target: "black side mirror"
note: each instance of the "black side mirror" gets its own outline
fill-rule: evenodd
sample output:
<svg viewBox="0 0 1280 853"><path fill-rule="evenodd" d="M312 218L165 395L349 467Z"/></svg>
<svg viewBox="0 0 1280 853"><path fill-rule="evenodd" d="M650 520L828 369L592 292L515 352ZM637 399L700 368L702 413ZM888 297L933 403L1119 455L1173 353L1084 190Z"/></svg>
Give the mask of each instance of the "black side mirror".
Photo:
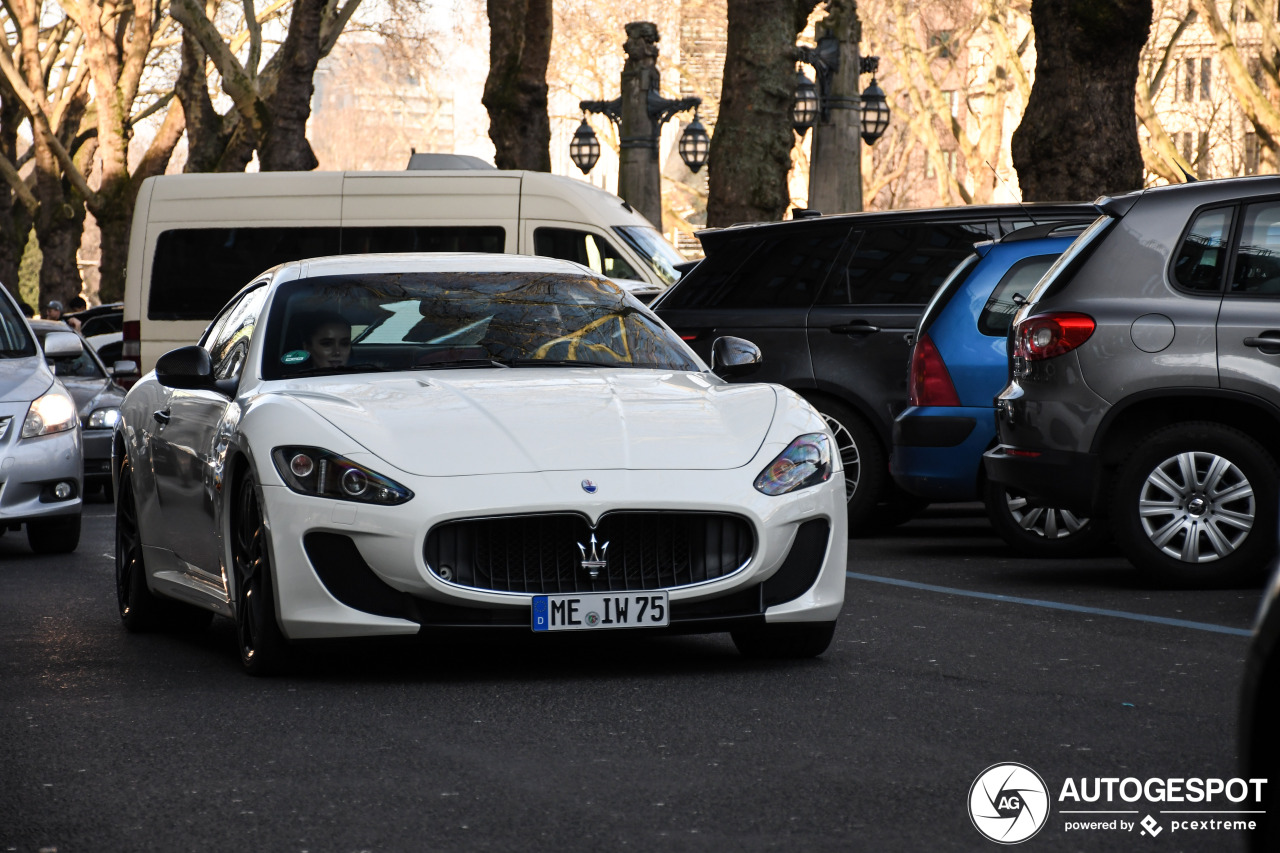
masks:
<svg viewBox="0 0 1280 853"><path fill-rule="evenodd" d="M763 360L762 352L753 342L737 337L723 336L715 339L712 345L711 356L711 367L713 372L723 378L746 375L756 370Z"/></svg>
<svg viewBox="0 0 1280 853"><path fill-rule="evenodd" d="M157 382L167 387L192 390L218 390L214 376L211 357L203 347L193 345L179 348L166 353L157 360L155 370Z"/></svg>

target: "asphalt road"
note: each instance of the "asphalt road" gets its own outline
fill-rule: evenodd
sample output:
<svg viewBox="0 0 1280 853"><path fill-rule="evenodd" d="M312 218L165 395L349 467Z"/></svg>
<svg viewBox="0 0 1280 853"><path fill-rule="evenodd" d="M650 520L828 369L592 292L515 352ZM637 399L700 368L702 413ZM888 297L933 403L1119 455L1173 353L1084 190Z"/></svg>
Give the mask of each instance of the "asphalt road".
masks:
<svg viewBox="0 0 1280 853"><path fill-rule="evenodd" d="M990 764L1015 761L1038 771L1055 803L1027 850L1242 850L1237 833L1173 829L1167 804L1120 804L1124 820L1160 819L1158 836L1104 829L1068 831L1058 793L1067 779L1236 776L1236 705L1247 636L1260 591L1158 592L1146 589L1118 556L1059 563L1014 559L971 509L936 511L884 536L852 542L847 601L832 650L815 662L761 663L740 659L726 636L657 638L640 635L456 637L424 644L354 643L311 653L297 674L264 681L241 674L229 620L195 636L127 636L114 611L110 505L89 506L81 546L70 558L34 557L19 533L0 540L0 851L316 851L584 850L707 851L996 850L969 819L969 787Z"/></svg>

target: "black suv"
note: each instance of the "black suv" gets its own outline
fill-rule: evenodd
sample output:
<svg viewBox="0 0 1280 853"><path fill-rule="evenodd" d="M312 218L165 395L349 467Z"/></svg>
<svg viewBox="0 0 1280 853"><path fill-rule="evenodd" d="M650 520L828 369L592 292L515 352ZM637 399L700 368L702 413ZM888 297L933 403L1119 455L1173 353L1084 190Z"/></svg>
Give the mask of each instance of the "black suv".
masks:
<svg viewBox="0 0 1280 853"><path fill-rule="evenodd" d="M1202 586L1237 583L1258 576L1276 550L1280 416L1280 176L1259 176L1156 188L1098 201L1101 217L1080 236L1028 296L1014 318L1010 382L996 401L1000 445L985 455L989 478L1048 506L1059 506L1109 521L1117 541L1131 561L1161 583Z"/></svg>
<svg viewBox="0 0 1280 853"><path fill-rule="evenodd" d="M699 232L706 258L655 302L656 313L707 359L713 339L726 334L746 338L757 344L765 356L759 369L742 380L775 382L800 392L825 416L836 438L845 466L851 534L906 519L921 504L896 488L889 474L888 459L893 419L907 404L907 377L913 332L927 302L954 267L973 252L973 245L1037 223L1093 220L1097 212L1088 205L994 205L814 217L777 223L752 224Z"/></svg>

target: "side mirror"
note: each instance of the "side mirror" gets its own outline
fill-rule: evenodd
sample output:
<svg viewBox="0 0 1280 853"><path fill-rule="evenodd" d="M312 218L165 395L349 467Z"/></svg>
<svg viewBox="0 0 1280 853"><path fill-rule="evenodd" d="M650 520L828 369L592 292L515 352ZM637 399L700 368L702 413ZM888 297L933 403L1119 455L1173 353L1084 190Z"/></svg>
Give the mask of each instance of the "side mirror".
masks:
<svg viewBox="0 0 1280 853"><path fill-rule="evenodd" d="M47 334L43 343L44 356L49 359L66 357L77 358L84 352L80 337L72 332L62 332L54 331Z"/></svg>
<svg viewBox="0 0 1280 853"><path fill-rule="evenodd" d="M723 378L746 375L756 370L763 360L762 352L753 342L737 337L723 336L715 339L712 345L711 356L711 367L713 372Z"/></svg>
<svg viewBox="0 0 1280 853"><path fill-rule="evenodd" d="M213 373L213 367L210 355L203 347L193 345L179 348L164 354L157 360L155 370L157 382L167 387L192 390L217 390Z"/></svg>
<svg viewBox="0 0 1280 853"><path fill-rule="evenodd" d="M136 361L130 360L119 360L114 363L112 367L111 374L113 379L123 376L130 376L138 373L138 366Z"/></svg>

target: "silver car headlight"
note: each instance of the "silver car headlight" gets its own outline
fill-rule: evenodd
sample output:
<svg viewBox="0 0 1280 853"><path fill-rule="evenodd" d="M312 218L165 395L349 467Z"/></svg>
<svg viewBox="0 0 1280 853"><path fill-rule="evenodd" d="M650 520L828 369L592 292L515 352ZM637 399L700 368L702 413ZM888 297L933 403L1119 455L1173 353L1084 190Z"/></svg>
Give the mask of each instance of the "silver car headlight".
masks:
<svg viewBox="0 0 1280 853"><path fill-rule="evenodd" d="M31 403L21 431L21 438L29 438L74 429L78 422L76 405L70 394L60 387L55 387Z"/></svg>
<svg viewBox="0 0 1280 853"><path fill-rule="evenodd" d="M796 490L826 482L832 475L832 459L829 439L825 433L813 433L799 436L761 472L754 482L755 489L767 495L774 496L786 494Z"/></svg>
<svg viewBox="0 0 1280 853"><path fill-rule="evenodd" d="M88 428L97 429L112 429L116 426L120 419L120 410L116 407L103 407L92 412L88 420Z"/></svg>
<svg viewBox="0 0 1280 853"><path fill-rule="evenodd" d="M274 449L272 455L276 467L287 486L293 491L311 496L383 505L395 505L405 503L413 497L413 492L406 487L360 464L321 448L301 446L287 446Z"/></svg>

